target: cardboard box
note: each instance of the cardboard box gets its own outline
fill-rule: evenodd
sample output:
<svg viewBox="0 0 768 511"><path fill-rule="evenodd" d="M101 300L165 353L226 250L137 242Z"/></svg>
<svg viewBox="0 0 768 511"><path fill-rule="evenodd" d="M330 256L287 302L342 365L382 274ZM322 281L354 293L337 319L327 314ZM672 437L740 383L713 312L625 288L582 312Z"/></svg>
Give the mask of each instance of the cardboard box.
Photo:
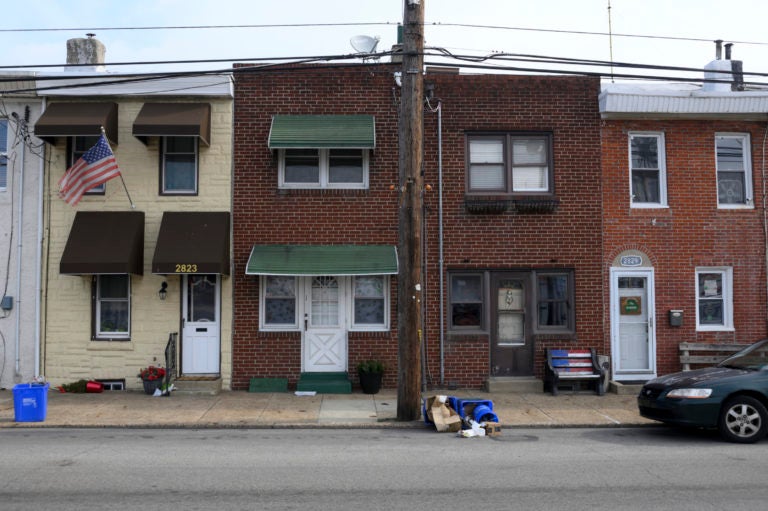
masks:
<svg viewBox="0 0 768 511"><path fill-rule="evenodd" d="M484 422L483 426L486 432L486 436L497 436L501 435L501 423L497 422Z"/></svg>
<svg viewBox="0 0 768 511"><path fill-rule="evenodd" d="M442 396L435 396L428 398L426 406L427 416L430 421L434 423L435 427L438 432L457 432L461 430L461 420L456 411L446 404L446 399Z"/></svg>

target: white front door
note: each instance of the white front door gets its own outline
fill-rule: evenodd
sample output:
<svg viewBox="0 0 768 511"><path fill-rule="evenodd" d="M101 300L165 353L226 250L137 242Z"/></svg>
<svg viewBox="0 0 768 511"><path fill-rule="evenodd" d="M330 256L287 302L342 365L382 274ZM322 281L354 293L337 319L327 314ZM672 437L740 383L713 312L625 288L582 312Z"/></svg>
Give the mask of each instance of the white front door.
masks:
<svg viewBox="0 0 768 511"><path fill-rule="evenodd" d="M344 278L333 276L316 276L310 277L306 283L304 330L302 347L304 372L343 372L347 370L347 337L345 313L346 307L346 288Z"/></svg>
<svg viewBox="0 0 768 511"><path fill-rule="evenodd" d="M611 325L613 378L617 381L644 381L655 377L656 366L655 333L655 309L653 269L624 270L611 268Z"/></svg>
<svg viewBox="0 0 768 511"><path fill-rule="evenodd" d="M182 374L219 374L220 368L220 297L219 276L214 274L202 275L191 274L182 276L183 301L182 310L182 344L181 349L182 361L181 368Z"/></svg>

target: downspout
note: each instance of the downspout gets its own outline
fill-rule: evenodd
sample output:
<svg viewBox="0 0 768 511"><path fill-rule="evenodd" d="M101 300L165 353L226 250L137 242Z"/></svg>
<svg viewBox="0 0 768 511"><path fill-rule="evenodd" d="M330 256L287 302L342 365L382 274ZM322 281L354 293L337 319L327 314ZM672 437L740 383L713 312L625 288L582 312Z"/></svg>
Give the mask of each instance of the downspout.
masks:
<svg viewBox="0 0 768 511"><path fill-rule="evenodd" d="M443 220L443 178L442 173L443 169L442 164L442 101L438 99L437 111L438 117L438 215L439 261L439 322L440 326L439 333L440 361L440 387L444 387L445 382L444 359L445 322L444 313L444 289L445 285L444 280L444 265Z"/></svg>
<svg viewBox="0 0 768 511"><path fill-rule="evenodd" d="M35 295L35 333L34 337L35 341L35 378L42 376L41 365L41 308L42 300L41 296L42 288L41 282L42 274L42 269L41 265L42 261L43 239L43 213L45 170L45 157L41 157L40 162L37 207L37 245L35 266L36 270ZM47 98L42 98L41 113L45 112L47 105ZM44 148L44 155L48 149Z"/></svg>
<svg viewBox="0 0 768 511"><path fill-rule="evenodd" d="M762 182L763 191L762 196L763 222L764 238L764 249L765 265L764 269L766 273L766 285L767 297L768 295L768 212L766 204L766 142L768 138L768 123L766 123L762 145L762 160L761 164ZM766 324L768 328L768 310L766 310Z"/></svg>
<svg viewBox="0 0 768 511"><path fill-rule="evenodd" d="M22 272L23 232L24 182L24 174L26 146L22 139L21 146L21 151L18 194L19 194L17 244L17 261L16 294L15 341L15 376L18 378L21 374L21 357L20 353L21 341L21 308L24 302L21 296L22 289L21 282ZM14 116L18 123L24 122L14 112ZM23 134L20 130L16 130L16 137L21 133ZM17 139L13 143L18 144Z"/></svg>

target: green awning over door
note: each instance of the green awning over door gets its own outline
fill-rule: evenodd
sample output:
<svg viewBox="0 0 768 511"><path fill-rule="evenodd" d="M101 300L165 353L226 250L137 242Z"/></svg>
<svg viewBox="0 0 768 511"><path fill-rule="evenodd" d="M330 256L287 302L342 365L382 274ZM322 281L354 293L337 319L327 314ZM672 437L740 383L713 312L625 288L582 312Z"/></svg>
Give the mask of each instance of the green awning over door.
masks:
<svg viewBox="0 0 768 511"><path fill-rule="evenodd" d="M246 275L289 275L293 276L316 275L370 275L397 274L398 270L397 252L395 246L379 245L254 245L246 267Z"/></svg>
<svg viewBox="0 0 768 511"><path fill-rule="evenodd" d="M272 119L268 145L270 149L301 148L307 149L314 148L348 148L371 149L375 148L375 118L370 115L275 115Z"/></svg>

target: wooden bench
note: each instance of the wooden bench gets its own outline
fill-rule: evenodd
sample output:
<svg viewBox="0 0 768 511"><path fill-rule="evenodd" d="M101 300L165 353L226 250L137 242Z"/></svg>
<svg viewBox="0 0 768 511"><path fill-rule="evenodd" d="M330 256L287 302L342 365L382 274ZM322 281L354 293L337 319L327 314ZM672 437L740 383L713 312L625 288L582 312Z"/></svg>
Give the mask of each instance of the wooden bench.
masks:
<svg viewBox="0 0 768 511"><path fill-rule="evenodd" d="M593 385L597 394L603 396L605 391L604 384L605 370L600 367L594 349L547 349L547 365L545 369L545 389L549 389L553 395L557 395L559 386L568 385L575 391L580 389L581 382L587 382Z"/></svg>
<svg viewBox="0 0 768 511"><path fill-rule="evenodd" d="M691 364L704 365L714 365L735 353L749 346L751 344L722 344L683 342L679 344L680 360L684 371L689 371ZM702 352L705 354L691 354Z"/></svg>

